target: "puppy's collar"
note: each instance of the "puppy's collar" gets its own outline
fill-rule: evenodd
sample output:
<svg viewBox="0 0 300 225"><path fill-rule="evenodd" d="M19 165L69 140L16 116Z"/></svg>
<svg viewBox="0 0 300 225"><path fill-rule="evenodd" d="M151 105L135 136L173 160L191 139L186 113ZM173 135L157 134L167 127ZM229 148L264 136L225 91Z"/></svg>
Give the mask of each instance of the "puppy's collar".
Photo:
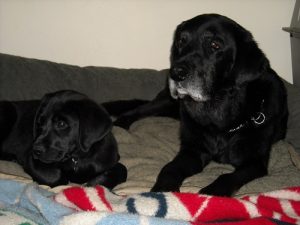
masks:
<svg viewBox="0 0 300 225"><path fill-rule="evenodd" d="M261 125L265 122L266 118L265 114L263 112L264 98L261 103L260 111L256 112L251 118L243 123L239 124L237 127L233 128L232 128L227 132L232 133L233 133L243 128L246 128L252 126L256 127Z"/></svg>

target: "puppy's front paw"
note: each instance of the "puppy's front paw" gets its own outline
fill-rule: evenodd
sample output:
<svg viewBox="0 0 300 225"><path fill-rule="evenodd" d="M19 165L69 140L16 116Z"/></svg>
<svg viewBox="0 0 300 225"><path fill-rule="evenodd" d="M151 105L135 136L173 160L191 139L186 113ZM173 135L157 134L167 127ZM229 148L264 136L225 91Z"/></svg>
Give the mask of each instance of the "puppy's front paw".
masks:
<svg viewBox="0 0 300 225"><path fill-rule="evenodd" d="M129 130L129 129L131 125L135 120L132 118L128 116L122 116L118 118L112 123L116 126L118 126L124 129Z"/></svg>

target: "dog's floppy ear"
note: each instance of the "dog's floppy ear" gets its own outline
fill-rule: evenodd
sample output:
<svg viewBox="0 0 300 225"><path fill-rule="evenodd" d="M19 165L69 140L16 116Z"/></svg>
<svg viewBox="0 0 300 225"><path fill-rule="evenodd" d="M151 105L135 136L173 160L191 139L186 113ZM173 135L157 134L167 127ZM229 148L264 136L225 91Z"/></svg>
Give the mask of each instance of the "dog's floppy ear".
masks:
<svg viewBox="0 0 300 225"><path fill-rule="evenodd" d="M235 74L236 84L238 85L242 85L246 83L254 80L261 76L270 66L269 62L265 55L262 51L258 46L253 37L251 33L242 27L237 24L235 28L236 28L234 34L235 34L236 48L236 55L233 70Z"/></svg>
<svg viewBox="0 0 300 225"><path fill-rule="evenodd" d="M83 152L88 152L92 145L97 142L104 138L111 131L112 127L112 121L109 115L103 107L88 99L76 102L76 108L78 108L79 124L79 144Z"/></svg>

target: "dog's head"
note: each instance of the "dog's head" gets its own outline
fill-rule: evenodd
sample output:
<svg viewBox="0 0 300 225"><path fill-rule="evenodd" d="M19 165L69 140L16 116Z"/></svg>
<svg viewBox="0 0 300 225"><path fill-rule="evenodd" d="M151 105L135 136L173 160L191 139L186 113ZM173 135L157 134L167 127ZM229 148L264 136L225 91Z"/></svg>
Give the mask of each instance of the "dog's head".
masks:
<svg viewBox="0 0 300 225"><path fill-rule="evenodd" d="M34 140L32 153L33 157L45 163L62 162L73 156L71 154L81 154L89 151L93 144L99 141L111 131L112 126L112 122L107 112L100 106L82 94L74 91L66 90L48 94L44 96L36 113L34 124Z"/></svg>
<svg viewBox="0 0 300 225"><path fill-rule="evenodd" d="M230 89L239 87L250 81L254 80L262 74L264 70L269 67L269 63L263 52L259 49L250 32L245 29L227 17L215 14L204 14L191 19L180 24L175 31L170 60L171 64L169 80L169 86L171 94L174 98L188 98L198 102L205 102L217 98L222 98Z"/></svg>

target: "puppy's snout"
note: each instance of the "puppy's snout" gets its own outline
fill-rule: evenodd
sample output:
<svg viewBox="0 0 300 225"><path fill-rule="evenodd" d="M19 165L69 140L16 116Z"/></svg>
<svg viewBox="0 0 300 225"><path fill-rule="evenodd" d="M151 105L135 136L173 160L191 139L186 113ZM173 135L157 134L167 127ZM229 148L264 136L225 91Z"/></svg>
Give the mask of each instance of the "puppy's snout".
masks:
<svg viewBox="0 0 300 225"><path fill-rule="evenodd" d="M181 81L185 80L188 76L188 69L186 67L182 66L175 66L173 67L172 67L170 72L171 72L170 74L171 78L175 81Z"/></svg>

